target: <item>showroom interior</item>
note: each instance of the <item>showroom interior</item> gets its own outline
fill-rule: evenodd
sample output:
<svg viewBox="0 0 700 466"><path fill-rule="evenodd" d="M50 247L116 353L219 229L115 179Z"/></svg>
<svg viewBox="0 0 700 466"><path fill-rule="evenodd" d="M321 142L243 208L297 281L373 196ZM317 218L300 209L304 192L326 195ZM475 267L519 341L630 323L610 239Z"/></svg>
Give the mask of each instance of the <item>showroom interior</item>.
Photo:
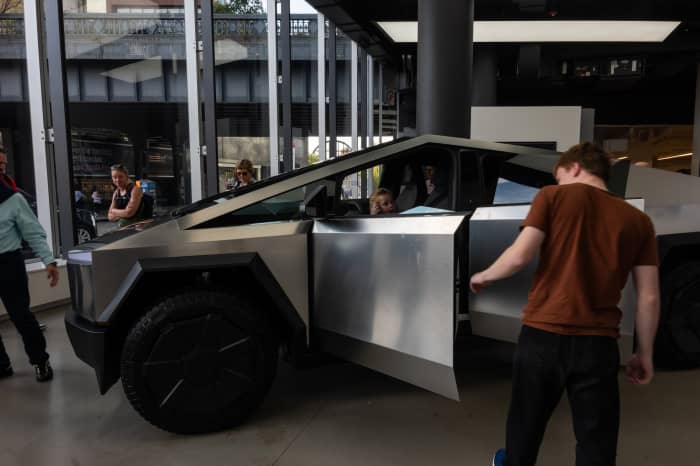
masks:
<svg viewBox="0 0 700 466"><path fill-rule="evenodd" d="M700 5L691 0L0 0L0 144L8 158L7 170L30 201L62 271L58 287L48 288L41 260L25 253L32 310L45 328L55 379L48 384L35 384L20 338L0 304L0 334L15 367L15 376L0 382L0 465L158 464L325 465L428 465L489 464L494 451L502 446L509 398L514 344L460 333L454 341L454 375L459 403L353 359L319 354L294 368L281 356L272 388L258 410L243 423L214 433L181 435L159 429L138 416L119 383L107 391L96 382L95 371L75 354L63 318L73 307L66 263L68 251L117 232L107 213L115 190L110 167L122 165L153 199L154 215L184 225L190 204L217 206L234 184L241 159L249 160L261 190L339 163L429 134L521 146L525 155L537 150L562 152L583 141L597 142L617 164L661 173L655 189L660 199L692 198L700 205L700 87ZM637 387L621 382L622 415L618 453L618 465L697 465L700 372L694 367L659 369L651 386ZM561 400L548 427L538 465L572 464L576 442L567 401ZM367 200L381 179L377 166L369 165L338 183L350 198ZM694 332L700 332L700 298L697 293L690 299ZM349 273L366 273L349 266L328 279L330 290ZM700 255L695 249L688 259L700 265ZM262 299L252 287L249 300Z"/></svg>

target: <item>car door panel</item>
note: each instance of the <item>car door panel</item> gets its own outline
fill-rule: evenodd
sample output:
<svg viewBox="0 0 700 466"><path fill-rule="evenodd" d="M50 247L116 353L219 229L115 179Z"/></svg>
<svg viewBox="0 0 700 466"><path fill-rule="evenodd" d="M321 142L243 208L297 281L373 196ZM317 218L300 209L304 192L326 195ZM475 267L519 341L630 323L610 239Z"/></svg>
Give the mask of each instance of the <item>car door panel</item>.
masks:
<svg viewBox="0 0 700 466"><path fill-rule="evenodd" d="M532 261L527 267L512 277L496 282L476 295L470 294L469 312L473 334L505 341L516 342L520 331L522 312L526 305L529 290L532 284L537 261ZM530 205L505 205L478 208L470 219L469 230L470 273L475 273L488 267L515 239L519 233L520 226L529 212ZM628 278L619 306L623 314L620 330L621 337L619 343L621 356L625 361L633 352L635 300L632 280ZM627 201L642 211L645 203L640 198Z"/></svg>
<svg viewBox="0 0 700 466"><path fill-rule="evenodd" d="M316 221L312 233L313 267L314 280L312 322L320 341L322 349L343 358L454 399L459 399L453 369L453 353L455 298L455 235L466 218L465 214L440 215L361 217Z"/></svg>

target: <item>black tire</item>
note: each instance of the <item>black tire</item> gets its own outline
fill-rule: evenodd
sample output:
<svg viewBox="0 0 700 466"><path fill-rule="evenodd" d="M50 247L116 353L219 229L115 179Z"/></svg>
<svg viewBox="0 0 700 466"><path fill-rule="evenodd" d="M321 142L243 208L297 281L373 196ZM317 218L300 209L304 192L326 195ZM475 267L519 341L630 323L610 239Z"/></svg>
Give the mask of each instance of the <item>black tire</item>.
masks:
<svg viewBox="0 0 700 466"><path fill-rule="evenodd" d="M211 432L238 425L253 413L263 400L275 376L278 353L278 342L274 331L264 310L255 307L248 301L220 291L196 290L168 297L155 306L134 325L126 339L121 358L121 374L124 391L131 404L147 421L167 431L184 434Z"/></svg>
<svg viewBox="0 0 700 466"><path fill-rule="evenodd" d="M700 367L700 262L693 261L678 266L662 277L661 288L661 314L658 332L655 345L655 357L657 366L672 369Z"/></svg>

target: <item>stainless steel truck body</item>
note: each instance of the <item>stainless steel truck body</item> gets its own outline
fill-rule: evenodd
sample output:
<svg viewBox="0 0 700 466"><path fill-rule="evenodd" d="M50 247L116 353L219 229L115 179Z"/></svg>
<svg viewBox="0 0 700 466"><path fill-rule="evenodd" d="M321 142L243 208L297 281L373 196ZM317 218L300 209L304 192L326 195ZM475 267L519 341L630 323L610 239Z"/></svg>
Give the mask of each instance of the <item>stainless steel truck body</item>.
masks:
<svg viewBox="0 0 700 466"><path fill-rule="evenodd" d="M120 378L130 402L147 420L164 429L182 433L210 431L234 425L252 413L264 397L274 377L280 345L290 362L301 365L320 352L330 353L457 400L458 392L453 370L453 342L460 322L469 321L473 334L514 341L535 265L475 297L468 293L468 276L491 262L515 237L538 188L555 182L551 173L558 154L540 149L436 136L421 136L378 146L263 181L236 192L223 193L174 211L170 217L140 223L79 246L67 254L73 308L66 316L66 324L76 355L95 369L102 394ZM610 188L650 214L657 229L663 262L664 316L657 350L667 364L688 365L700 363L700 317L697 287L700 282L700 179L617 163ZM379 186L393 191L398 214L369 216L368 195ZM624 314L621 347L626 354L633 349L634 296L626 289L621 305ZM428 185L424 174L429 166L432 176Z"/></svg>

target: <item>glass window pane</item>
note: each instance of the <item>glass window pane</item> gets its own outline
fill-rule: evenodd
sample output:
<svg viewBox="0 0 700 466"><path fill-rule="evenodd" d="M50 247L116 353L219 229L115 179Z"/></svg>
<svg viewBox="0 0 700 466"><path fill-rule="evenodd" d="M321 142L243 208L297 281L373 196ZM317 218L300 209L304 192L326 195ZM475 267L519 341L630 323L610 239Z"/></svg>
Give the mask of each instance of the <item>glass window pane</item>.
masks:
<svg viewBox="0 0 700 466"><path fill-rule="evenodd" d="M337 108L336 112L337 136L337 148L336 153L339 157L352 151L352 144L351 81L351 56L352 50L350 38L343 33L340 29L336 29L336 90Z"/></svg>
<svg viewBox="0 0 700 466"><path fill-rule="evenodd" d="M533 200L539 189L514 182L503 178L499 178L497 184L493 204L497 205L502 204L529 203Z"/></svg>
<svg viewBox="0 0 700 466"><path fill-rule="evenodd" d="M73 157L74 187L85 195L88 203L97 198L94 206L98 214L98 232L109 230L106 215L115 188L112 182L110 165L122 164L128 169L130 182L135 182L155 198L155 212L162 213L189 202L190 191L188 126L186 89L185 24L183 11L162 16L159 9L145 6L129 10L118 7L112 2L84 2L82 10L69 7L74 2L64 2L64 25L67 80L70 91L69 102ZM184 8L183 0L171 0L168 5L175 8Z"/></svg>
<svg viewBox="0 0 700 466"><path fill-rule="evenodd" d="M268 74L267 3L259 0L244 2L231 2L220 0L213 0L214 18L217 138L219 174L219 190L231 189L236 180L235 166L242 159L250 160L259 179L270 177L270 162Z"/></svg>
<svg viewBox="0 0 700 466"><path fill-rule="evenodd" d="M20 1L15 7L0 15L0 147L3 147L7 158L5 173L14 178L18 186L31 195L35 196L35 184L33 168L31 130L29 108L29 97L27 91L26 55L23 10L23 5Z"/></svg>
<svg viewBox="0 0 700 466"><path fill-rule="evenodd" d="M693 125L621 126L609 126L599 125L595 127L594 139L616 160L629 160L634 164L689 174L691 166L692 157Z"/></svg>
<svg viewBox="0 0 700 466"><path fill-rule="evenodd" d="M318 95L318 16L313 7L303 0L299 0L290 2L290 16L292 87L292 128L294 163L294 168L300 168L319 161Z"/></svg>

